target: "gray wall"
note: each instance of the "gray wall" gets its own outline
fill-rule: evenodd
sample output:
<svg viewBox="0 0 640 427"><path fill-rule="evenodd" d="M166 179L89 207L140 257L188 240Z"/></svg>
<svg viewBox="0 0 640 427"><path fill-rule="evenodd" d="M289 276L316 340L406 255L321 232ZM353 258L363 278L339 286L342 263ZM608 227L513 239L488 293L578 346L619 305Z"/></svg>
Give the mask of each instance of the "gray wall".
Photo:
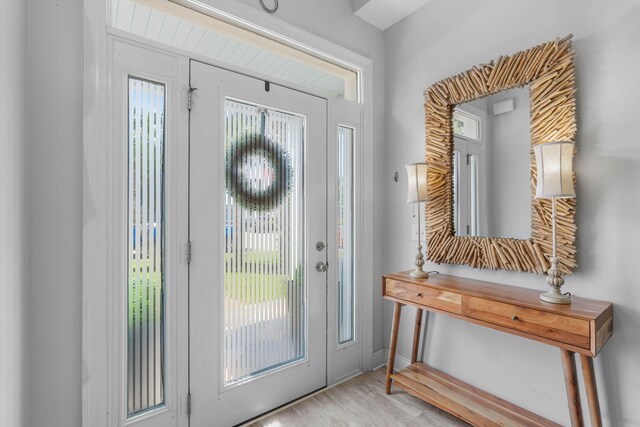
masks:
<svg viewBox="0 0 640 427"><path fill-rule="evenodd" d="M509 237L525 239L531 237L531 191L529 165L531 144L529 118L529 86L522 88L518 88L496 94L488 98L487 113L488 136L487 141L487 209L488 229L485 235L495 237ZM493 104L508 98L514 98L514 111L495 116L493 114Z"/></svg>
<svg viewBox="0 0 640 427"><path fill-rule="evenodd" d="M26 287L25 261L26 257L26 223L25 219L26 185L26 104L24 95L26 88L26 30L26 6L24 2L1 1L0 6L0 197L0 412L0 426L22 426L26 419L25 405L26 399L26 311L25 307Z"/></svg>
<svg viewBox="0 0 640 427"><path fill-rule="evenodd" d="M29 117L37 118L30 128L28 201L29 249L28 330L29 355L28 406L30 427L72 427L81 425L81 342L82 200L82 69L83 21L81 0L31 0L28 4L28 49ZM384 45L382 32L354 16L349 2L341 0L320 1L282 2L276 17L373 59L374 65L374 133L375 171L383 164L379 154L383 143L384 101ZM383 349L382 332L383 328L382 305L377 280L375 283L376 310L374 314L374 349ZM381 244L377 239L374 265L379 266L375 276L381 275ZM381 212L382 197L375 197L374 212ZM381 216L374 215L375 228L380 228ZM241 0L253 7L260 8L257 1Z"/></svg>
<svg viewBox="0 0 640 427"><path fill-rule="evenodd" d="M613 2L569 0L563 1L541 0L533 2L497 0L435 0L385 32L386 60L386 108L385 187L385 205L383 226L380 231L385 243L384 271L394 271L410 268L415 246L411 239L411 210L403 201L403 182L393 184L392 173L405 163L422 159L424 154L424 118L422 93L430 84L480 63L571 33L575 35L578 95L577 173L578 177L578 269L576 275L567 278L566 290L576 295L612 301L615 305L614 335L595 361L606 425L640 426L640 408L637 389L640 382L640 310L640 288L637 277L640 195L640 146L635 135L629 131L637 120L636 100L640 90L640 57L636 54L640 41L640 4L636 1ZM441 369L565 425L569 422L559 351L554 348L437 315L428 320L428 361ZM427 263L428 268L464 276L542 289L546 286L543 277L529 274L485 271ZM403 321L398 351L406 358L410 355L412 309L408 309ZM392 306L385 303L385 340L389 338Z"/></svg>
<svg viewBox="0 0 640 427"><path fill-rule="evenodd" d="M28 254L28 367L28 426L74 427L81 424L81 350L82 182L82 0L30 0L27 7L28 57L28 106L29 128L28 169Z"/></svg>

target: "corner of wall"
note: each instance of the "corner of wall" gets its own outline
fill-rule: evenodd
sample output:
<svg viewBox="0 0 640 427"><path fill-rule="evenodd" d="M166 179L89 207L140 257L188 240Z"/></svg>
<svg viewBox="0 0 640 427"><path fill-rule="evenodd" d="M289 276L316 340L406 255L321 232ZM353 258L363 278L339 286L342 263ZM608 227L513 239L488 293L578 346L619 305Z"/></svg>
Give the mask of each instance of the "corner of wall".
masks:
<svg viewBox="0 0 640 427"><path fill-rule="evenodd" d="M26 311L26 192L26 103L24 94L26 90L26 2L3 2L0 8L0 37L3 41L2 54L3 63L0 70L0 170L0 270L2 277L2 297L0 301L0 334L2 341L0 348L0 401L2 405L0 412L0 426L27 426L26 411L27 368L26 341L27 322Z"/></svg>

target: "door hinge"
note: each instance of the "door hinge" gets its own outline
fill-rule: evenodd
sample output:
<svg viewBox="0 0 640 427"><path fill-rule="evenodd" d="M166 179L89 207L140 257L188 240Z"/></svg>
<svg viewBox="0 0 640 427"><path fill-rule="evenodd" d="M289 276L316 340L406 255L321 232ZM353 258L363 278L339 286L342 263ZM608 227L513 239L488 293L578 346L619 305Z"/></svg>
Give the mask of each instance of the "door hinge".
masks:
<svg viewBox="0 0 640 427"><path fill-rule="evenodd" d="M470 165L470 155L471 154L467 153L466 158L466 164L469 165Z"/></svg>
<svg viewBox="0 0 640 427"><path fill-rule="evenodd" d="M191 416L192 408L192 404L191 395L192 394L188 393L187 398L187 416L189 417Z"/></svg>
<svg viewBox="0 0 640 427"><path fill-rule="evenodd" d="M188 241L186 247L186 253L187 263L189 264L191 263L192 255L192 245L190 241Z"/></svg>
<svg viewBox="0 0 640 427"><path fill-rule="evenodd" d="M466 228L466 234L469 235L470 233L470 225L467 225Z"/></svg>
<svg viewBox="0 0 640 427"><path fill-rule="evenodd" d="M188 105L187 103L188 110L191 110L192 104L192 93L198 89L190 86L189 85L188 94Z"/></svg>

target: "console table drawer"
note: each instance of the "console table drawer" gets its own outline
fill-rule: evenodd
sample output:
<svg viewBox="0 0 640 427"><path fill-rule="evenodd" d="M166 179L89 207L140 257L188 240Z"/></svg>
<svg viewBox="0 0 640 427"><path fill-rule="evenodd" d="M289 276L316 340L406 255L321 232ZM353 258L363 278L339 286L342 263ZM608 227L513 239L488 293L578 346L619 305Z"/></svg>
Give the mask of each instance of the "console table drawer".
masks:
<svg viewBox="0 0 640 427"><path fill-rule="evenodd" d="M590 348L590 326L589 321L556 313L552 313L475 297L465 296L463 300L463 309L462 314L465 316L522 332L546 338L563 343L569 344L584 348Z"/></svg>
<svg viewBox="0 0 640 427"><path fill-rule="evenodd" d="M410 283L386 279L384 286L384 296L388 296L414 303L423 306L429 307L457 314L461 314L461 302L462 298L460 294L444 291Z"/></svg>

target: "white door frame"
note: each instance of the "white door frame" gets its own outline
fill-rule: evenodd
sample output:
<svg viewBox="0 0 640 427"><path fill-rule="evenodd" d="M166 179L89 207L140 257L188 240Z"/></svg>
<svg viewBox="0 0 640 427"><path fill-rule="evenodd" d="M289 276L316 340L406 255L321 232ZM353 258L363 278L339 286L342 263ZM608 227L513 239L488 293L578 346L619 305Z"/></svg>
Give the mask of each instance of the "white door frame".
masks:
<svg viewBox="0 0 640 427"><path fill-rule="evenodd" d="M338 100L329 103L328 124L328 156L327 167L328 221L327 252L329 265L327 299L329 307L338 307L338 291L337 287L338 277L337 234L338 220L337 215L338 197L337 190L338 130L341 125L354 130L354 155L353 174L356 184L354 199L362 204L362 186L357 185L365 179L365 160L362 155L365 150L362 127L364 110L363 105L348 101ZM328 385L335 384L351 377L360 372L374 367L363 364L363 359L367 330L362 320L367 300L365 286L355 286L354 303L354 315L355 321L354 340L341 345L338 338L338 322L337 309L328 313L327 325L328 361ZM359 260L363 256L367 256L367 240L364 236L367 232L365 226L366 218L363 209L356 208L354 215L353 243L354 259ZM357 261L354 266L354 280L356 284L366 280L368 272L363 270L365 264Z"/></svg>
<svg viewBox="0 0 640 427"><path fill-rule="evenodd" d="M169 427L173 420L186 421L186 412L180 395L189 387L187 378L188 342L188 267L184 254L184 243L188 238L188 195L182 190L188 187L188 176L184 167L188 161L188 140L184 138L188 124L184 96L188 83L188 71L178 56L143 48L127 42L114 39L110 46L113 58L113 65L111 77L113 100L110 133L112 141L122 141L121 144L112 143L108 145L110 188L108 195L108 205L111 213L108 236L109 278L109 302L112 314L108 320L108 344L112 349L108 377L112 382L112 404L110 413L114 421L126 421L126 425L141 427ZM139 414L127 420L126 359L127 300L125 286L116 286L127 282L126 248L127 210L127 179L128 155L125 141L128 141L126 109L119 104L128 99L128 76L141 78L166 84L166 93L164 207L164 299L165 303L164 330L165 339L164 372L165 408Z"/></svg>
<svg viewBox="0 0 640 427"><path fill-rule="evenodd" d="M118 415L117 386L114 382L119 375L116 362L121 355L117 342L109 338L113 333L117 307L111 287L119 273L117 243L121 212L116 211L113 202L123 196L112 182L113 176L122 172L117 150L113 149L113 118L111 96L113 89L113 42L117 40L161 54L176 56L178 76L185 75L190 58L228 69L233 67L110 28L110 0L84 0L83 159L84 170L83 215L83 303L82 329L83 425L94 427L110 426L123 424ZM357 279L362 293L360 370L366 371L372 368L373 348L373 301L375 284L373 280L373 223L372 219L373 113L372 99L373 87L372 61L330 42L243 4L227 0L216 0L216 8L191 0L175 0L195 8L206 8L209 14L262 33L272 38L353 69L359 73L360 97L363 105L362 148L356 156L361 168L357 175L360 179L355 192L359 193L356 216L360 219L356 232L359 237L360 253L358 259L360 275ZM177 120L177 132L185 138L189 129L178 124L187 122L187 92L185 88L178 94L183 111L174 113ZM183 425L187 408L186 389L177 383L176 425ZM306 88L238 68L234 71L265 79L281 85L326 98ZM176 273L181 278L187 266L185 261ZM329 384L344 377L336 378L329 372ZM177 322L188 317L176 314ZM329 99L330 110L337 100ZM185 171L176 173L176 180L180 177ZM176 81L184 81L181 76Z"/></svg>

